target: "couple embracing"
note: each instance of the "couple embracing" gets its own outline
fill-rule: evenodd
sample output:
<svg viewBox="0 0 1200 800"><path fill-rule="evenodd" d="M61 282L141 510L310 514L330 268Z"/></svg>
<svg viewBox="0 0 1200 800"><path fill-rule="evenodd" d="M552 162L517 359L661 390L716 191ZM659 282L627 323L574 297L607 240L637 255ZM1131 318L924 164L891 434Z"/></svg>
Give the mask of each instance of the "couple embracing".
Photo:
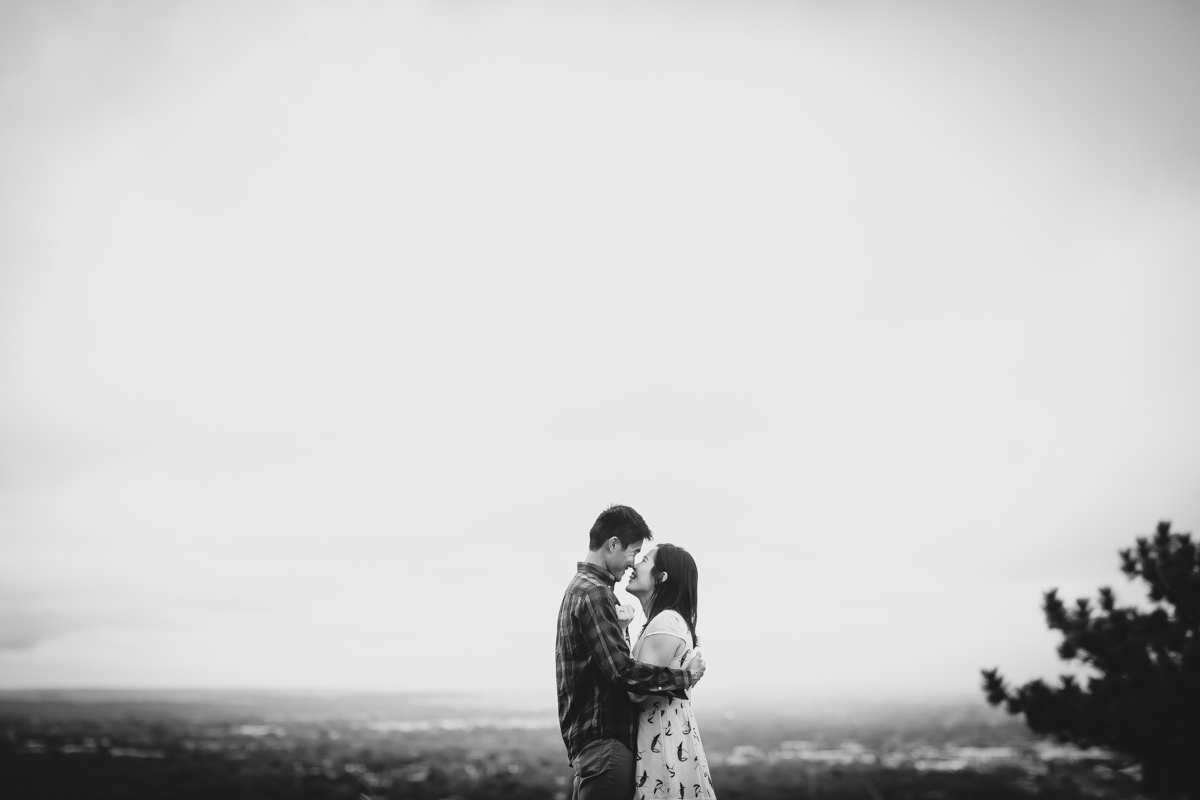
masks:
<svg viewBox="0 0 1200 800"><path fill-rule="evenodd" d="M653 535L640 514L627 506L612 506L599 515L589 534L589 552L566 589L557 621L556 670L560 728L575 773L573 800L651 800L655 798L716 798L688 693L705 672L705 663L696 650L697 568L687 550L668 544L642 550ZM647 622L631 651L627 628L633 616L632 607L619 607L613 588L632 566L633 573L625 589L640 600Z"/></svg>

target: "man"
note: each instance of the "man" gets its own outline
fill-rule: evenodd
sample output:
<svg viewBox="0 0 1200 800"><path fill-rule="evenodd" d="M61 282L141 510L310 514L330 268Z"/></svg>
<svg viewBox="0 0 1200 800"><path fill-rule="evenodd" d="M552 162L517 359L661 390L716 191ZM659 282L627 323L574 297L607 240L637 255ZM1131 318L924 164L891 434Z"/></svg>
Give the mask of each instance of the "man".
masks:
<svg viewBox="0 0 1200 800"><path fill-rule="evenodd" d="M630 507L613 505L599 515L589 534L589 553L565 591L559 613L556 646L556 670L560 726L570 762L575 769L574 800L632 800L634 784L637 709L627 695L631 692L682 698L705 672L704 660L697 655L680 669L652 666L631 659L627 631L628 619L620 620L614 586L632 566L645 541L653 537L642 516Z"/></svg>

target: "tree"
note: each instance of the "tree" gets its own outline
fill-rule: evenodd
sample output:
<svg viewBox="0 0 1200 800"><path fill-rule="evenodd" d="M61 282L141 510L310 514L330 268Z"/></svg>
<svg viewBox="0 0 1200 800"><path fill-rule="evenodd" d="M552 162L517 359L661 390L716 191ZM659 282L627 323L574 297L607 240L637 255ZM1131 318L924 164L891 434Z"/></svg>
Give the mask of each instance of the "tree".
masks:
<svg viewBox="0 0 1200 800"><path fill-rule="evenodd" d="M1100 588L1097 609L1084 597L1071 608L1061 601L1055 589L1045 592L1043 608L1048 626L1063 636L1057 652L1063 660L1083 663L1095 674L1083 683L1065 674L1057 687L1038 679L1010 691L997 669L983 670L983 688L989 703L1023 716L1032 731L1085 747L1104 746L1127 755L1142 764L1143 788L1153 794L1200 799L1200 552L1189 534L1171 533L1169 522L1160 522L1153 537L1138 537L1135 547L1120 552L1121 570L1129 578L1144 581L1149 587L1149 607L1118 606L1112 588Z"/></svg>

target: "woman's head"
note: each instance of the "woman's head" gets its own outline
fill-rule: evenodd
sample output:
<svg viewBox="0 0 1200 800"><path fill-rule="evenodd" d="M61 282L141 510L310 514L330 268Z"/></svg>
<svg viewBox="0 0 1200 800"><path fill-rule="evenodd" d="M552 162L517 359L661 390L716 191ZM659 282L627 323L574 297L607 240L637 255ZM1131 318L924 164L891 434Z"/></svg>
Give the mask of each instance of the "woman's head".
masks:
<svg viewBox="0 0 1200 800"><path fill-rule="evenodd" d="M648 621L664 610L674 610L685 620L692 635L694 645L698 645L695 631L696 627L698 592L698 571L693 557L683 548L670 544L663 544L652 548L635 568L626 590L642 599L649 597L647 617Z"/></svg>

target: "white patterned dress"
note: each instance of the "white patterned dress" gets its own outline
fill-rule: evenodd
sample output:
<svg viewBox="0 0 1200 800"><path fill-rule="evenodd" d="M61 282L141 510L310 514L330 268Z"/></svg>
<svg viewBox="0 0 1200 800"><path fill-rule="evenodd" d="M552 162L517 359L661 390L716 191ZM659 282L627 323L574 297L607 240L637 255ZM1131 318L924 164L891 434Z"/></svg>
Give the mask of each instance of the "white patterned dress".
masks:
<svg viewBox="0 0 1200 800"><path fill-rule="evenodd" d="M669 798L715 798L709 770L690 701L660 696L648 696L641 704L638 724L635 759L635 800L651 800ZM664 635L684 640L685 648L668 666L678 669L692 653L693 641L684 619L676 611L663 611L651 620L642 631L631 654L636 661L647 637L654 635Z"/></svg>

